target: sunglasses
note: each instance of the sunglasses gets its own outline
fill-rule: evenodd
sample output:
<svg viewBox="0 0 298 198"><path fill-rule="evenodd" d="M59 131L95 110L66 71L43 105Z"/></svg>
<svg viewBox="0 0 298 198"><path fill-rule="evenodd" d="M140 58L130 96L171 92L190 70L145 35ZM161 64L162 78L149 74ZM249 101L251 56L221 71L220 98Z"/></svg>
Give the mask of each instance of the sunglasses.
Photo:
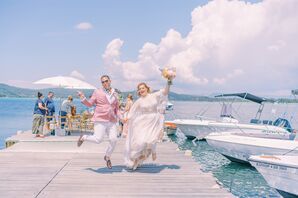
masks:
<svg viewBox="0 0 298 198"><path fill-rule="evenodd" d="M106 81L101 81L102 84L109 82L109 80L104 80Z"/></svg>

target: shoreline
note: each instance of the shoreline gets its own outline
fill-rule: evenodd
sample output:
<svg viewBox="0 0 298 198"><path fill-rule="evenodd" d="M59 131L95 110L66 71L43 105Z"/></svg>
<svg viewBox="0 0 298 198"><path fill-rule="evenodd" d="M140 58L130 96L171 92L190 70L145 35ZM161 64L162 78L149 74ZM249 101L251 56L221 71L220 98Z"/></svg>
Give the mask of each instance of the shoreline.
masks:
<svg viewBox="0 0 298 198"><path fill-rule="evenodd" d="M216 103L225 102L242 103L251 103L250 101L239 99L233 99L215 100L181 100L169 99L169 101L174 102L192 102L196 103L201 102ZM264 104L276 104L274 103L281 104L298 104L298 99L288 99L280 98L275 100L280 100L282 101L273 102L267 101L269 102L264 102ZM34 100L37 98L33 97L0 97L0 100L4 100L5 99L10 100L8 99L17 100L23 100L21 99L28 100ZM74 98L74 101L80 101L80 99L78 98ZM54 100L59 100L61 99L57 97L56 96ZM62 97L61 100L66 99L68 98L66 97Z"/></svg>

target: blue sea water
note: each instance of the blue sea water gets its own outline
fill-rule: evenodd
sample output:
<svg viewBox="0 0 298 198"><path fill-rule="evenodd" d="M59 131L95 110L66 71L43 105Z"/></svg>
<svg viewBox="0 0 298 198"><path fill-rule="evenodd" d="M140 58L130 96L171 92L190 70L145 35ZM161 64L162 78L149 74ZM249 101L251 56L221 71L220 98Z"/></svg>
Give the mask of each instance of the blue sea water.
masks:
<svg viewBox="0 0 298 198"><path fill-rule="evenodd" d="M213 174L219 181L222 185L235 195L239 197L259 198L260 197L280 197L280 195L272 188L268 185L262 176L256 170L256 169L248 165L231 162L227 159L215 151L208 145L206 141L200 141L196 142L197 146L193 145L192 141L174 136L170 138L178 144L181 150L192 150L192 154L195 160L201 164L203 171L210 172L210 170Z"/></svg>
<svg viewBox="0 0 298 198"><path fill-rule="evenodd" d="M199 141L195 146L191 141L186 139L182 135L170 137L172 140L177 143L182 150L192 150L194 159L201 164L203 170L207 172L212 172L215 177L228 189L235 195L241 197L280 197L280 195L273 189L269 187L263 178L253 167L231 162L212 149L205 141ZM27 130L31 128L32 122L32 115L35 99L4 98L0 98L0 149L4 148L5 139L15 134L19 130ZM195 114L200 114L206 117L218 117L220 110L220 103L196 102L174 102L174 110L170 112L166 115L168 119L179 118L189 118L194 117ZM264 115L266 119L273 119L277 117L284 116L288 117L294 128L297 128L296 124L297 123L295 116L298 109L297 104L293 104L279 105L271 104L264 107ZM250 103L238 103L234 105L235 115L236 118L243 122L248 122L250 118L254 117L257 109L258 105ZM73 101L77 106L77 112L81 112L85 109L78 100ZM58 99L54 99L57 107L60 104Z"/></svg>
<svg viewBox="0 0 298 198"><path fill-rule="evenodd" d="M31 104L35 101L32 99L24 99L12 98L8 99L6 98L1 98L0 101L0 148L4 148L5 139L10 136L17 133L16 132L16 131L21 130L30 129L32 122L32 116L33 104Z"/></svg>
<svg viewBox="0 0 298 198"><path fill-rule="evenodd" d="M15 134L16 134L17 131L22 130L22 131L26 130L30 130L32 126L32 120L33 110L36 99L28 98L0 98L0 149L3 149L5 146L5 139ZM74 102L77 107L77 112L81 112L82 110L86 109L78 100L74 100ZM61 101L59 99L55 99L55 103L56 109L60 109L58 108L59 106Z"/></svg>

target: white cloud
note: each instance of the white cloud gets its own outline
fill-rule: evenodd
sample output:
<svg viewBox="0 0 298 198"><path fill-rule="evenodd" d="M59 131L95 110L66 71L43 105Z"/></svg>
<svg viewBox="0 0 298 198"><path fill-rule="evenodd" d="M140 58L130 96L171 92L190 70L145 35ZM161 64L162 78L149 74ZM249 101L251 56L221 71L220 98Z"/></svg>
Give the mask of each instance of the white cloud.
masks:
<svg viewBox="0 0 298 198"><path fill-rule="evenodd" d="M123 89L132 89L139 81L146 81L158 86L162 80L158 68L165 66L173 66L177 68L177 76L174 87L185 92L199 93L204 92L233 91L240 90L260 92L291 89L298 84L298 53L296 53L298 29L297 23L298 19L298 0L266 0L253 4L242 1L214 0L203 6L195 8L191 14L191 21L192 27L189 33L184 37L174 29L169 30L159 43L145 43L140 50L136 61L121 61L121 48L125 42L117 38L109 43L103 56L104 64L109 72L121 83L117 84Z"/></svg>
<svg viewBox="0 0 298 198"><path fill-rule="evenodd" d="M82 22L78 24L74 27L77 29L82 30L88 30L93 28L93 25L91 23L87 22Z"/></svg>
<svg viewBox="0 0 298 198"><path fill-rule="evenodd" d="M85 79L85 76L76 70L73 70L70 74L70 76L83 80Z"/></svg>
<svg viewBox="0 0 298 198"><path fill-rule="evenodd" d="M236 69L234 70L230 73L223 77L217 77L213 78L213 82L219 85L225 84L227 81L238 76L243 74L244 72L240 69Z"/></svg>
<svg viewBox="0 0 298 198"><path fill-rule="evenodd" d="M278 51L283 47L285 46L285 42L281 40L278 41L274 44L268 46L268 50L273 51Z"/></svg>

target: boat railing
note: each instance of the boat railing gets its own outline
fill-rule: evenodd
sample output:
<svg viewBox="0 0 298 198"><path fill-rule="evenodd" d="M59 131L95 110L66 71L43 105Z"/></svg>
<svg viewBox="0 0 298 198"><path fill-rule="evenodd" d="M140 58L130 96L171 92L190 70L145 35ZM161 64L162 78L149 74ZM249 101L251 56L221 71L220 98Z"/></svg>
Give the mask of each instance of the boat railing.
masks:
<svg viewBox="0 0 298 198"><path fill-rule="evenodd" d="M200 115L195 115L195 118L200 120L201 121L206 120L219 121L221 120L218 119L209 117Z"/></svg>

